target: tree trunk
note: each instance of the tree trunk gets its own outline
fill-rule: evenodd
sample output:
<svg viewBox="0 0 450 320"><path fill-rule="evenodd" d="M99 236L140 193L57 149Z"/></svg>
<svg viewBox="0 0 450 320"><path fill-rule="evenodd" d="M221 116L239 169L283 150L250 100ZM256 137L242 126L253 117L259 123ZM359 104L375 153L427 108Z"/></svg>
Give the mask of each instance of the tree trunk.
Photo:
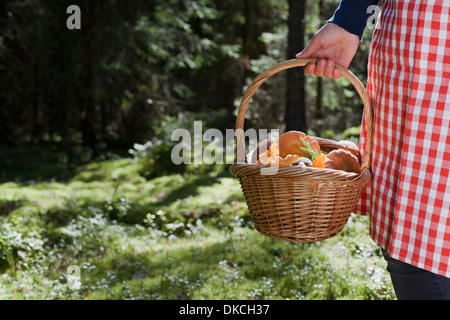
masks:
<svg viewBox="0 0 450 320"><path fill-rule="evenodd" d="M81 93L81 102L80 125L82 136L82 141L83 145L92 148L90 149L95 149L96 141L94 122L95 115L93 93L93 78L92 61L93 57L92 46L93 29L92 22L92 12L94 4L88 2L90 1L86 0L83 3L81 15L82 19L82 25L81 27L83 39L82 52L82 70Z"/></svg>
<svg viewBox="0 0 450 320"><path fill-rule="evenodd" d="M292 68L287 70L287 92L285 120L286 126L286 131L295 130L307 132L306 116L305 93L305 76L302 68ZM288 37L288 46L287 53L288 59L295 58L295 54L303 50L304 46L304 41L305 25L304 21L305 11L305 1L297 0L289 0Z"/></svg>

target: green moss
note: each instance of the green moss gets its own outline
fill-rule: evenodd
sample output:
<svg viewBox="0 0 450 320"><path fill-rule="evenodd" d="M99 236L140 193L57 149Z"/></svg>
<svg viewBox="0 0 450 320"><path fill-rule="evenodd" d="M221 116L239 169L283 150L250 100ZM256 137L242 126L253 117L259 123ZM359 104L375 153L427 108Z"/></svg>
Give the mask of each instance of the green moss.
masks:
<svg viewBox="0 0 450 320"><path fill-rule="evenodd" d="M320 243L293 244L265 237L256 232L250 220L238 181L219 169L202 174L196 173L173 174L150 179L143 179L136 163L126 159L93 163L77 168L77 175L65 182L41 182L32 184L8 183L0 184L0 274L0 298L5 299L237 299L393 299L393 293L382 257L368 236L366 218L354 216L339 236ZM68 266L80 267L82 285L77 291L67 287Z"/></svg>

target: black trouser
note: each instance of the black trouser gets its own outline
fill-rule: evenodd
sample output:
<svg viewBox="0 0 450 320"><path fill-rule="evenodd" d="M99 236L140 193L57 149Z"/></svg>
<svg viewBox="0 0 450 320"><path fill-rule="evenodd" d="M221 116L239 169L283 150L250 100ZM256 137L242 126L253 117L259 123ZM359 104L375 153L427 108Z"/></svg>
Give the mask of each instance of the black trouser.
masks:
<svg viewBox="0 0 450 320"><path fill-rule="evenodd" d="M400 261L390 257L387 252L383 250L383 255L388 264L387 269L390 274L395 292L398 300L450 300L450 278L445 277L425 270Z"/></svg>

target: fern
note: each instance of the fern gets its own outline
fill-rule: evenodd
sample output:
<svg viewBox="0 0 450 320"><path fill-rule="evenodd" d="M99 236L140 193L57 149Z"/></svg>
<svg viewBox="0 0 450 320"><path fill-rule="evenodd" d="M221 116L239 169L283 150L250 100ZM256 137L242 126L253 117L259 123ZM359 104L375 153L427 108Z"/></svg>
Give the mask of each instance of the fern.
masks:
<svg viewBox="0 0 450 320"><path fill-rule="evenodd" d="M300 137L299 138L305 147L300 147L300 149L306 152L310 155L312 161L313 160L320 154L317 151L312 149L310 145L304 138Z"/></svg>

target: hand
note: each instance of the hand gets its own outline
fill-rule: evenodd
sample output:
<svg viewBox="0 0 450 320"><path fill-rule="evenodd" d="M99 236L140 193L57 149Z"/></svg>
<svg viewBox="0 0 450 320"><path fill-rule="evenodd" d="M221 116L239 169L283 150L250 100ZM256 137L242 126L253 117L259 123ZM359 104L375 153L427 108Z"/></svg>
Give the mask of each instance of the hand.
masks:
<svg viewBox="0 0 450 320"><path fill-rule="evenodd" d="M335 63L347 68L352 60L358 48L360 40L358 36L349 32L333 23L328 23L315 34L310 42L303 51L297 54L295 58L308 58L312 57L321 59L316 63L310 63L304 67L304 71L308 74L314 74L317 76L324 76L327 78L334 78L338 79L342 77L341 72L335 67Z"/></svg>

